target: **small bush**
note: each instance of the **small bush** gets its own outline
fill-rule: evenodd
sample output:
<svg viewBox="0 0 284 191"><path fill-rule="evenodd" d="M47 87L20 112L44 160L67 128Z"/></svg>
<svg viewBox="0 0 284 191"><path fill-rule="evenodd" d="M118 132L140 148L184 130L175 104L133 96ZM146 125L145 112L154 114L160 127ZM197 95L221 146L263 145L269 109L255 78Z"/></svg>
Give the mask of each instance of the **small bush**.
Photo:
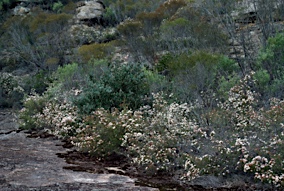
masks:
<svg viewBox="0 0 284 191"><path fill-rule="evenodd" d="M72 2L74 1L70 1L62 8L62 12L65 13L70 14L74 14L76 10L76 3Z"/></svg>
<svg viewBox="0 0 284 191"><path fill-rule="evenodd" d="M177 55L171 54L167 54L162 57L156 67L162 73L167 72L168 78L172 81L173 85L173 90L178 97L181 102L189 102L198 99L206 105L211 107L214 100L212 94L218 94L221 98L227 94L226 92L235 84L238 79L238 72L239 70L234 61L230 60L230 59L220 55L207 53L203 51L200 51L189 54L185 53Z"/></svg>
<svg viewBox="0 0 284 191"><path fill-rule="evenodd" d="M80 71L79 67L77 63L71 63L73 64L69 64L62 66L58 67L56 71L53 75L54 81L53 86L58 86L56 85L62 86L62 91L63 89L67 90L71 90L73 88L77 88L80 82Z"/></svg>
<svg viewBox="0 0 284 191"><path fill-rule="evenodd" d="M8 73L0 73L0 107L11 107L20 108L22 99L23 99L24 94L24 90L20 85L17 79L12 75Z"/></svg>
<svg viewBox="0 0 284 191"><path fill-rule="evenodd" d="M20 120L20 128L23 129L32 129L30 130L38 129L42 129L45 127L41 125L39 125L37 116L43 113L43 108L44 108L47 101L46 97L41 96L33 92L33 93L24 100L23 109L20 110L19 118Z"/></svg>
<svg viewBox="0 0 284 191"><path fill-rule="evenodd" d="M111 43L112 42L107 42L109 43L103 43L99 44L95 43L88 45L84 45L79 48L78 52L80 57L81 57L82 61L86 63L92 59L104 59L108 57L114 50L114 48Z"/></svg>
<svg viewBox="0 0 284 191"><path fill-rule="evenodd" d="M61 11L63 8L63 3L62 5L61 1L59 1L54 3L53 2L52 9L53 11L57 13L61 12Z"/></svg>
<svg viewBox="0 0 284 191"><path fill-rule="evenodd" d="M63 13L59 14L56 14L46 13L41 12L35 16L30 16L25 19L26 22L29 22L30 31L34 32L37 31L45 30L47 30L47 32L54 32L58 30L58 28L62 29L68 22L68 20L72 18L72 16L68 14Z"/></svg>
<svg viewBox="0 0 284 191"><path fill-rule="evenodd" d="M29 92L33 91L40 95L44 93L47 89L51 82L51 80L47 73L43 71L41 71L37 73L37 74L29 76L25 79L24 80L24 86L25 92L31 93Z"/></svg>
<svg viewBox="0 0 284 191"><path fill-rule="evenodd" d="M174 173L178 171L185 172L185 165L190 160L190 156L194 155L195 149L199 147L200 144L198 140L205 136L204 133L192 118L192 112L194 108L187 104L179 104L175 103L169 104L165 101L162 94L155 94L154 97L153 108L145 107L141 108L144 118L140 123L133 126L126 126L126 132L123 145L125 145L128 150L130 156L132 156L134 162L151 174L159 172L165 173ZM194 164L191 169L191 179L198 175L200 169L194 168Z"/></svg>
<svg viewBox="0 0 284 191"><path fill-rule="evenodd" d="M79 147L81 151L90 153L92 155L99 157L105 157L109 156L114 153L119 154L125 154L121 146L126 129L126 127L134 127L137 122L141 116L133 117L137 115L130 110L124 110L120 111L116 109L111 112L107 110L100 108L95 111L90 115L85 116L83 121L84 125L80 132L75 136L71 138L74 144Z"/></svg>
<svg viewBox="0 0 284 191"><path fill-rule="evenodd" d="M58 100L54 100L46 102L42 110L42 112L37 113L34 117L36 126L39 127L44 127L44 129L48 131L61 138L68 138L75 135L79 132L80 132L80 128L82 125L81 121L82 121L81 117L77 114L78 109L74 106L66 99L63 99L59 101Z"/></svg>
<svg viewBox="0 0 284 191"><path fill-rule="evenodd" d="M140 30L142 30L142 26L143 26L141 22L139 21L131 20L127 20L125 21L118 26L117 28L120 34L125 36L126 37L136 37L140 35L142 31Z"/></svg>
<svg viewBox="0 0 284 191"><path fill-rule="evenodd" d="M124 65L113 65L105 71L99 80L94 80L92 76L90 76L91 81L84 89L82 93L79 98L74 101L82 113L90 113L98 108L102 107L106 109L117 108L122 108L122 105L126 105L130 108L134 109L138 108L143 104L144 98L149 92L147 83L146 78L141 66L134 64L128 64Z"/></svg>
<svg viewBox="0 0 284 191"><path fill-rule="evenodd" d="M118 22L114 12L113 11L109 6L107 9L106 7L106 10L102 17L103 17L103 22L105 26L115 26Z"/></svg>

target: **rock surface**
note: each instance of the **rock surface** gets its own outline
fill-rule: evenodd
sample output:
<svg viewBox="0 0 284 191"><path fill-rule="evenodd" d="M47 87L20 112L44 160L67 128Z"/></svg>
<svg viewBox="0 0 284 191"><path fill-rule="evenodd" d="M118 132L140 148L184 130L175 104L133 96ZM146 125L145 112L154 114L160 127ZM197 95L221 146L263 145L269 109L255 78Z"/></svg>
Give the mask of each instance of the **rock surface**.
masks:
<svg viewBox="0 0 284 191"><path fill-rule="evenodd" d="M11 111L7 110L0 110L0 135L3 134L8 134L12 132L17 130L18 128L16 115L14 115Z"/></svg>
<svg viewBox="0 0 284 191"><path fill-rule="evenodd" d="M80 20L87 20L99 18L101 17L104 11L104 7L103 4L95 0L91 0L93 1L86 1L81 4L83 6L80 6L76 9L77 13L76 18Z"/></svg>
<svg viewBox="0 0 284 191"><path fill-rule="evenodd" d="M111 190L119 190L124 191L139 190L143 191L158 190L154 188L135 186L135 180L123 175L111 174L96 174L85 172L77 172L64 169L64 167L69 166L64 159L57 157L57 153L63 153L68 150L62 147L63 143L53 137L45 138L27 138L27 135L23 132L16 133L17 127L13 113L1 111L0 114L0 132L2 133L0 136L0 185L1 191L25 191L27 190L40 191L50 190L48 191L58 190L62 191L66 190L70 191L91 190L93 191L102 190L106 191Z"/></svg>
<svg viewBox="0 0 284 191"><path fill-rule="evenodd" d="M13 10L13 14L15 15L22 16L28 14L30 12L30 8L25 7L21 6L16 6Z"/></svg>

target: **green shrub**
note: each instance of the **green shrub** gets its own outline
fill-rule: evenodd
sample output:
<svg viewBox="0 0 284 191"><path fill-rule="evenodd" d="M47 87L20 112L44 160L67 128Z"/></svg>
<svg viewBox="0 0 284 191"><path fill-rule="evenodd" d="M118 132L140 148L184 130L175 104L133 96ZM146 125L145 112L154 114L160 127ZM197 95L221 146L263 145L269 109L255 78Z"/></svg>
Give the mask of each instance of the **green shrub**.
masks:
<svg viewBox="0 0 284 191"><path fill-rule="evenodd" d="M283 64L284 58L283 50L284 52L284 34L280 33L275 36L268 39L267 46L260 51L258 58L258 62L256 65L256 77L258 81L257 86L258 89L263 96L264 99L268 100L271 96L281 98L284 94L283 88L284 76L283 74L284 70ZM259 75L263 73L263 76Z"/></svg>
<svg viewBox="0 0 284 191"><path fill-rule="evenodd" d="M53 11L57 13L61 12L63 8L63 3L62 5L61 1L60 1L53 3L52 8Z"/></svg>
<svg viewBox="0 0 284 191"><path fill-rule="evenodd" d="M82 60L82 61L86 63L92 59L104 59L108 56L114 51L114 47L113 47L111 42L107 42L109 43L100 43L102 44L95 43L88 45L84 45L79 48L78 53Z"/></svg>
<svg viewBox="0 0 284 191"><path fill-rule="evenodd" d="M161 74L156 71L149 70L145 68L144 67L144 72L146 77L147 83L149 87L151 93L156 93L163 92L164 94L169 95L173 93L173 84L166 76ZM175 96L171 96L173 97L166 97L167 99L170 103L174 100L175 100Z"/></svg>
<svg viewBox="0 0 284 191"><path fill-rule="evenodd" d="M23 99L24 94L24 90L19 83L15 76L12 75L8 73L0 73L0 107L9 107L20 108L22 99Z"/></svg>
<svg viewBox="0 0 284 191"><path fill-rule="evenodd" d="M62 8L62 12L65 13L70 14L74 14L76 10L76 3L72 2L74 1L70 1Z"/></svg>
<svg viewBox="0 0 284 191"><path fill-rule="evenodd" d="M102 107L106 109L116 108L120 108L125 107L122 105L126 105L130 108L134 109L140 107L143 103L144 96L149 93L149 88L147 83L146 78L141 66L134 64L128 64L124 65L113 65L108 68L102 75L99 80L94 80L94 76L90 76L90 80L89 84L85 87L82 93L79 98L74 101L75 105L77 105L81 112L86 113L90 113L98 108Z"/></svg>
<svg viewBox="0 0 284 191"><path fill-rule="evenodd" d="M38 129L42 129L45 127L43 126L39 126L37 115L43 113L43 110L47 101L46 97L38 95L39 94L33 93L31 95L27 97L24 101L23 108L20 112L19 118L20 120L20 128L23 129L32 129L30 130Z"/></svg>
<svg viewBox="0 0 284 191"><path fill-rule="evenodd" d="M125 36L126 37L136 37L140 35L142 31L140 30L142 30L142 26L143 26L141 22L139 21L132 20L128 20L120 24L117 28L120 34Z"/></svg>
<svg viewBox="0 0 284 191"><path fill-rule="evenodd" d="M29 25L30 29L32 32L41 31L44 29L44 32L50 32L50 33L58 31L60 29L61 29L68 24L68 20L72 18L72 15L64 13L59 14L49 13L40 12L40 13L34 16L31 16L25 19L29 22ZM29 21L30 19L30 23Z"/></svg>
<svg viewBox="0 0 284 191"><path fill-rule="evenodd" d="M185 70L194 68L195 67L199 64L201 64L208 68L214 68L220 60L221 56L216 55L204 52L205 51L196 51L198 52L190 53L184 53L176 55L174 54L169 53L162 56L157 66L158 71L162 72L164 70L168 70L171 75L173 76Z"/></svg>
<svg viewBox="0 0 284 191"><path fill-rule="evenodd" d="M33 91L38 94L40 95L44 93L47 89L51 82L51 80L47 73L43 71L39 71L37 74L26 77L28 78L23 79L24 83L24 87L25 91L26 92L30 93L29 92Z"/></svg>
<svg viewBox="0 0 284 191"><path fill-rule="evenodd" d="M123 145L126 146L130 156L132 156L133 162L139 165L139 167L144 169L148 174L153 175L157 173L163 173L170 174L177 173L181 177L187 170L192 172L190 179L192 179L199 175L199 169L195 168L194 165L190 168L186 169L185 165L195 154L191 151L196 147L200 148L201 142L198 140L204 136L202 131L196 123L191 117L194 107L186 103L182 104L173 103L169 105L165 100L163 94L159 93L154 95L153 107L146 107L142 108L142 116L145 116L142 121L138 121L136 125L132 126L126 126L126 133L124 137Z"/></svg>
<svg viewBox="0 0 284 191"><path fill-rule="evenodd" d="M103 17L103 21L105 26L115 26L118 22L115 15L114 11L111 9L113 8L107 7L105 12L104 13L102 17Z"/></svg>
<svg viewBox="0 0 284 191"><path fill-rule="evenodd" d="M17 55L18 58L12 60L16 60L18 66L28 67L36 71L41 70L47 70L52 71L56 69L59 65L64 63L67 59L66 54L66 50L70 50L73 45L73 42L67 34L65 27L67 25L71 15L63 14L53 14L45 12L39 11L38 13L34 13L23 18L17 19L19 20L10 19L5 22L3 27L6 31L10 31L4 33L5 37L3 39L7 50L11 51L11 55ZM16 56L10 57L12 58Z"/></svg>
<svg viewBox="0 0 284 191"><path fill-rule="evenodd" d="M63 89L67 90L71 90L73 88L74 88L78 87L79 79L78 80L80 74L79 73L79 67L77 63L71 63L73 64L69 64L62 66L58 67L56 71L53 75L54 81L53 85L56 86L57 84L63 87L66 87Z"/></svg>
<svg viewBox="0 0 284 191"><path fill-rule="evenodd" d="M125 154L121 146L126 129L125 126L134 126L139 119L133 117L134 115L131 110L124 110L120 111L116 109L111 112L107 110L101 108L94 111L91 115L85 116L84 121L84 126L81 130L76 136L72 137L72 141L79 147L81 151L89 153L95 156L100 158L109 156L114 153L119 154Z"/></svg>
<svg viewBox="0 0 284 191"><path fill-rule="evenodd" d="M173 90L174 94L179 97L181 102L186 102L202 98L204 103L207 102L212 103L207 99L214 100L213 95L217 93L220 98L224 96L226 97L227 92L236 82L239 78L238 77L239 69L236 65L234 61L224 56L216 54L212 54L201 51L191 53L184 53L176 55L169 53L162 56L158 63L156 67L159 72L163 73L167 73L168 78L172 82Z"/></svg>

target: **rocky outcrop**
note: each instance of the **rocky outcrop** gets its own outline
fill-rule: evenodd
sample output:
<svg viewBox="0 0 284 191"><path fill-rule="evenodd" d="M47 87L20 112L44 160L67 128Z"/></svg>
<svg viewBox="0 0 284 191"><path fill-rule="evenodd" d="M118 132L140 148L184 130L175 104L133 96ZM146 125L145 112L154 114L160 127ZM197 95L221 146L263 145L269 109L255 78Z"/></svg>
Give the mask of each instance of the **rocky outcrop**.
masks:
<svg viewBox="0 0 284 191"><path fill-rule="evenodd" d="M234 17L236 22L243 23L253 23L258 19L262 20L263 19L269 15L269 19L278 20L279 18L279 14L283 14L283 6L283 2L277 1L272 1L265 3L263 1L247 0L242 0L244 1L239 1L236 6L237 8L236 10L232 12L232 16Z"/></svg>
<svg viewBox="0 0 284 191"><path fill-rule="evenodd" d="M76 10L77 14L76 15L76 19L80 22L88 22L88 24L97 23L95 22L99 23L101 19L105 9L105 7L102 2L95 0L90 1L78 2L77 5L78 6Z"/></svg>
<svg viewBox="0 0 284 191"><path fill-rule="evenodd" d="M25 7L20 5L16 6L13 10L13 14L15 15L22 16L28 14L30 12L30 8Z"/></svg>

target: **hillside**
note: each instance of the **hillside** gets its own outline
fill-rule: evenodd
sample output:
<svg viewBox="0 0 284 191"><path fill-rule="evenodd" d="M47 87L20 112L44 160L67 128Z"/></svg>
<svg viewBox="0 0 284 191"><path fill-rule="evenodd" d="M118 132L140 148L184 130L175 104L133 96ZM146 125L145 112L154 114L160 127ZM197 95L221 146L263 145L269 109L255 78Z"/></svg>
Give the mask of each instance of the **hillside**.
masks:
<svg viewBox="0 0 284 191"><path fill-rule="evenodd" d="M45 131L71 143L77 151L98 159L103 159L113 156L120 156L129 162L141 177L164 177L184 187L191 185L199 185L203 188L218 187L226 187L228 181L241 189L253 189L251 185L272 190L283 189L284 183L284 101L284 35L283 31L284 5L281 1L273 0L268 3L262 0L153 0L95 0L85 1L63 0L59 1L31 0L0 0L0 108L11 108L19 114L21 129L36 131ZM233 182L234 176L239 182Z"/></svg>

